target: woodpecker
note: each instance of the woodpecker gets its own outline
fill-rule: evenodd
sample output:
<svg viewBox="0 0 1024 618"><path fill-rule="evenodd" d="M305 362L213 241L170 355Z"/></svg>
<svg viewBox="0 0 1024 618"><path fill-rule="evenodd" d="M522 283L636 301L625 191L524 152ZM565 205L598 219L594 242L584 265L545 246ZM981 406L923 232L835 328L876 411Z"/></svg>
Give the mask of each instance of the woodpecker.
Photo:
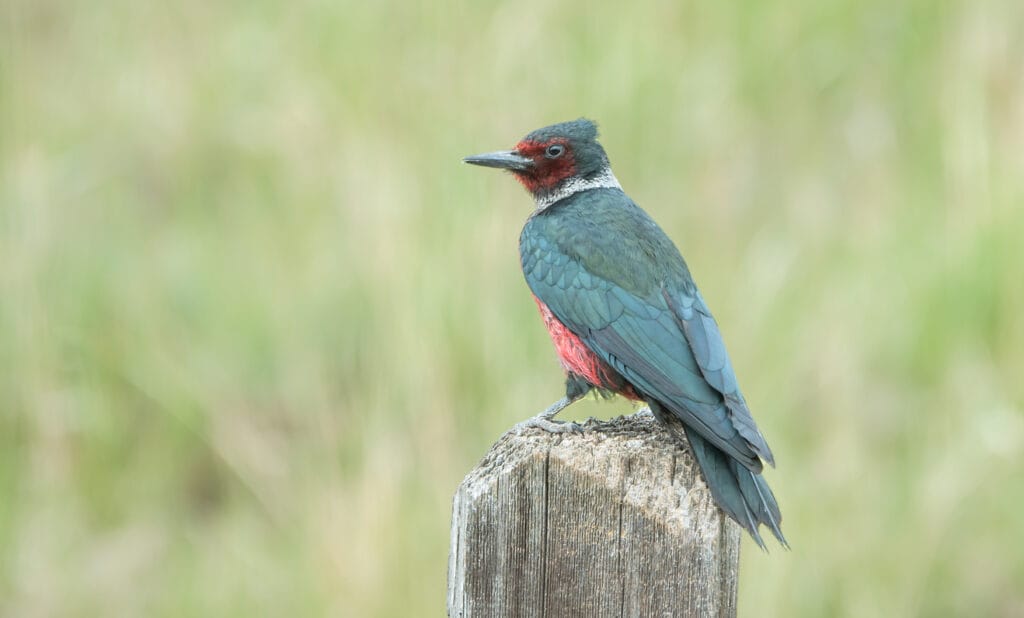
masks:
<svg viewBox="0 0 1024 618"><path fill-rule="evenodd" d="M775 497L762 476L763 461L775 466L773 454L753 419L740 389L718 326L676 246L654 220L623 191L598 140L596 123L583 118L546 127L531 132L512 149L465 157L466 163L509 171L532 195L536 204L519 237L522 270L566 373L566 396L523 424L557 432L574 429L573 425L552 420L556 414L591 391L646 402L656 418L678 438L687 440L717 505L749 533L762 549L766 546L758 530L763 523L784 547L789 547L780 529L781 515Z"/></svg>

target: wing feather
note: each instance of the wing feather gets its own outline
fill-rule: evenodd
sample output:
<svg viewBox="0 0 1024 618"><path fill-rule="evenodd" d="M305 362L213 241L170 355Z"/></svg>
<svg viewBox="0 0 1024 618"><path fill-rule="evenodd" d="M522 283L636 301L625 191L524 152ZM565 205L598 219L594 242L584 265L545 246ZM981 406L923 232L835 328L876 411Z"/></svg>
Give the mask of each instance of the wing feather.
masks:
<svg viewBox="0 0 1024 618"><path fill-rule="evenodd" d="M524 272L531 290L569 330L578 336L600 357L619 372L645 395L656 398L709 441L753 470L761 470L758 455L732 421L729 407L722 395L707 379L675 314L664 298L643 299L590 272L566 256L556 256L542 260L531 251L524 261ZM542 253L558 252L550 243ZM546 272L538 264L557 265Z"/></svg>

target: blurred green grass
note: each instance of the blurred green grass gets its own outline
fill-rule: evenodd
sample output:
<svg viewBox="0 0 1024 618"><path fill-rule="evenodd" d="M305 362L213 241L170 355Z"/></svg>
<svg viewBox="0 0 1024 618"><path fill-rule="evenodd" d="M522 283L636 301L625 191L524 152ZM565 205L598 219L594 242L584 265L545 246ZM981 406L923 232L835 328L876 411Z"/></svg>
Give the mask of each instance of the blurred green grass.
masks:
<svg viewBox="0 0 1024 618"><path fill-rule="evenodd" d="M638 3L628 9L524 0L515 3L185 2L166 7L145 3L12 0L0 7L0 612L12 616L167 615L443 615L450 498L458 482L506 427L549 404L562 390L558 366L518 270L517 236L532 204L510 179L460 165L461 155L510 145L536 126L585 115L599 120L619 179L679 243L720 322L749 401L780 462L768 476L781 502L793 551L764 555L745 545L739 612L767 616L1024 615L1024 319L1024 5L1011 0L934 2ZM620 402L579 404L569 416L610 416L630 410Z"/></svg>

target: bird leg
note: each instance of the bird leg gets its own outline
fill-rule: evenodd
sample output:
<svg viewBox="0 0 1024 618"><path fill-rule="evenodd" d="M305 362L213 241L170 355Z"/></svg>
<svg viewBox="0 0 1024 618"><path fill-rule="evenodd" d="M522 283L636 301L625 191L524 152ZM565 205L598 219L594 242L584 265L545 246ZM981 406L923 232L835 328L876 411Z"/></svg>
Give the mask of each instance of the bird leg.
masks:
<svg viewBox="0 0 1024 618"><path fill-rule="evenodd" d="M581 432L582 428L578 423L553 421L554 416L573 403L585 396L593 387L582 377L570 372L567 376L566 383L566 396L555 402L545 410L533 417L519 423L511 430L518 434L528 428L539 428L552 433Z"/></svg>
<svg viewBox="0 0 1024 618"><path fill-rule="evenodd" d="M531 428L539 428L550 433L582 432L581 425L574 422L554 421L554 416L576 401L583 397L583 393L571 397L567 395L554 403L546 409L535 416L516 424L511 431L519 435L525 430Z"/></svg>

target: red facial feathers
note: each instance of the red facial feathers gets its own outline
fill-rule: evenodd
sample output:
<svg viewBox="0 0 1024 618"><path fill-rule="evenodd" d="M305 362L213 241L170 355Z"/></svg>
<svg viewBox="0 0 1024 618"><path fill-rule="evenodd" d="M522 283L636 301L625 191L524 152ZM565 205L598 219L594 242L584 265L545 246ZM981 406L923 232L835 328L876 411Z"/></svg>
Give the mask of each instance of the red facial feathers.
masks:
<svg viewBox="0 0 1024 618"><path fill-rule="evenodd" d="M522 140L515 148L519 155L533 160L535 165L533 169L527 172L516 172L514 176L532 193L552 188L576 173L576 165L572 151L567 140L561 138L544 142ZM555 144L563 146L564 150L560 157L554 158L547 158L546 153L548 148Z"/></svg>

